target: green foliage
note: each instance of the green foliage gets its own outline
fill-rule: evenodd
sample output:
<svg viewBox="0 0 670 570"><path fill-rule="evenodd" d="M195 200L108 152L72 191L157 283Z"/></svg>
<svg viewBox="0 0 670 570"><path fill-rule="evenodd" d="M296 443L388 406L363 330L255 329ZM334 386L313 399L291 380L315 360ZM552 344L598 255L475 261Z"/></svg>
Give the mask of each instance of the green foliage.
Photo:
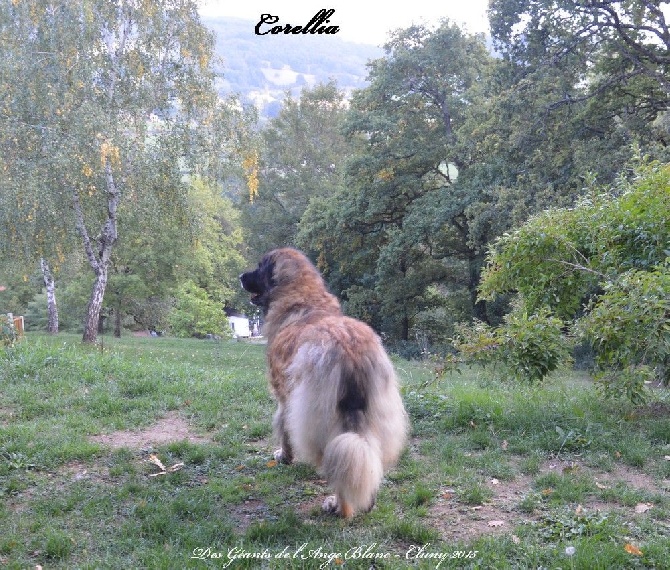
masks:
<svg viewBox="0 0 670 570"><path fill-rule="evenodd" d="M346 114L345 95L332 81L302 90L299 100L289 96L285 101L279 114L268 123L262 132L262 149L260 160L258 195L244 207L245 223L253 237L249 244L256 257L270 249L295 244L299 225L306 210L312 202L330 198L341 189L345 162L352 152L352 145L348 143L342 133L342 124Z"/></svg>
<svg viewBox="0 0 670 570"><path fill-rule="evenodd" d="M393 340L410 341L417 324L416 316L434 307L430 287L438 282L451 292L461 291L469 285L469 262L477 256L467 243L467 230L464 209L473 196L456 184L461 169L466 168L472 155L460 152L459 131L477 98L478 88L493 60L488 54L481 37L469 35L445 19L435 31L419 25L396 31L385 47L386 56L370 63L369 87L354 94L344 125L348 141L359 150L346 164L346 186L325 204L319 203L307 210L300 223L300 244L314 253L321 263L333 288L369 316L369 321Z"/></svg>
<svg viewBox="0 0 670 570"><path fill-rule="evenodd" d="M548 308L564 321L577 320L575 329L581 338L589 341L595 352L599 375L607 394L623 394L636 401L641 398L645 381L655 373L667 379L667 368L670 361L669 305L670 289L667 258L670 254L670 224L666 215L670 208L670 166L653 165L641 166L631 181L621 179L610 192L585 199L573 209L551 210L535 216L519 229L498 239L491 248L480 286L481 296L490 299L503 292L518 291L530 313L543 314Z"/></svg>
<svg viewBox="0 0 670 570"><path fill-rule="evenodd" d="M247 302L247 297L239 286L238 276L244 269L246 263L242 253L244 239L239 211L234 208L232 202L221 194L217 188L201 179L193 179L188 190L189 242L184 243L184 235L176 240L186 246L182 257L176 260L179 267L174 270L178 279L190 280L206 291L210 298L217 301L222 305L229 306ZM159 261L163 259L164 255L159 257Z"/></svg>
<svg viewBox="0 0 670 570"><path fill-rule="evenodd" d="M0 314L0 346L8 347L12 347L15 343L17 339L17 333L14 325L13 318L10 318L9 314Z"/></svg>
<svg viewBox="0 0 670 570"><path fill-rule="evenodd" d="M578 321L576 329L581 336L591 343L595 350L598 370L596 378L607 394L623 393L632 400L638 402L642 399L645 380L661 379L666 385L670 383L670 264L666 263L652 271L630 270L623 273L613 282L604 284L604 292L592 306L586 316Z"/></svg>
<svg viewBox="0 0 670 570"><path fill-rule="evenodd" d="M168 316L168 321L171 332L176 336L183 337L203 337L208 334L223 336L230 336L230 330L227 323L227 318L220 303L211 299L205 290L192 281L186 281L179 289L176 296L175 305Z"/></svg>
<svg viewBox="0 0 670 570"><path fill-rule="evenodd" d="M569 346L562 334L562 321L551 315L548 309L540 310L532 314L517 309L505 317L504 325L494 328L478 320L471 324L458 326L454 345L465 361L482 365L502 364L506 370L516 378L531 381L538 381L567 361L569 356Z"/></svg>
<svg viewBox="0 0 670 570"><path fill-rule="evenodd" d="M505 324L497 329L503 336L501 356L503 363L519 377L534 381L542 380L549 372L557 369L560 364L566 362L569 354L568 345L561 332L562 321L551 315L548 309L543 309L532 314L515 312L511 313L505 320Z"/></svg>
<svg viewBox="0 0 670 570"><path fill-rule="evenodd" d="M591 240L584 226L573 210L548 210L535 216L514 232L505 234L496 240L490 248L486 266L483 271L479 287L481 298L492 301L500 293L519 292L525 304L531 312L543 306L550 307L560 318L569 319L579 310L583 298L597 285L598 275L589 270L588 262ZM582 217L588 220L589 212Z"/></svg>

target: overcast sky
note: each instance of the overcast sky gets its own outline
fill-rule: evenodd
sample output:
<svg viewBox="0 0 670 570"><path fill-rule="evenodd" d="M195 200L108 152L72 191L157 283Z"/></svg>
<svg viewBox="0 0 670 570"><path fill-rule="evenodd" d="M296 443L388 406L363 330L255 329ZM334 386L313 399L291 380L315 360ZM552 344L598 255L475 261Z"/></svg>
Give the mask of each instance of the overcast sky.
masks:
<svg viewBox="0 0 670 570"><path fill-rule="evenodd" d="M488 0L406 0L395 3L392 9L387 2L356 0L324 0L318 3L301 0L201 0L201 15L206 16L230 16L258 22L262 13L280 17L276 25L304 26L321 9L336 9L327 26L338 26L340 30L336 37L351 41L376 45L381 45L388 39L387 35L390 30L407 27L414 23L434 26L443 18L448 18L468 31L473 33L488 32L488 25L486 14ZM250 33L255 33L252 26Z"/></svg>

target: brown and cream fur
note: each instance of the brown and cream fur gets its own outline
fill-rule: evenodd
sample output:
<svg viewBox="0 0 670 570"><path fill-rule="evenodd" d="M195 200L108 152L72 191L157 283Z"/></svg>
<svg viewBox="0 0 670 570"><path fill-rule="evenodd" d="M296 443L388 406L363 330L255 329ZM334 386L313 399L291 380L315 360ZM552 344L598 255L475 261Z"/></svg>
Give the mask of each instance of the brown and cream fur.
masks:
<svg viewBox="0 0 670 570"><path fill-rule="evenodd" d="M371 510L385 472L396 463L405 445L409 423L400 395L395 372L378 336L366 324L343 315L337 298L328 292L320 274L307 258L297 250L286 248L271 251L263 257L258 268L240 276L243 287L252 294L252 302L263 308L265 316L264 333L268 340L267 357L270 385L278 404L274 419L274 430L282 448L274 456L287 464L294 460L311 463L326 477L336 494L324 502L324 508L348 518L357 512Z"/></svg>

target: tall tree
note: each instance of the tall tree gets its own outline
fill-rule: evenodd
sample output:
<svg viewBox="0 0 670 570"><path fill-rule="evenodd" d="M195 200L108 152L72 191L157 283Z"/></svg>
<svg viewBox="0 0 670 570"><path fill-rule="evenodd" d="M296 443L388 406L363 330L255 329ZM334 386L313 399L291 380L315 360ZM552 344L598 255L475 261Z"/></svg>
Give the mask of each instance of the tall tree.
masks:
<svg viewBox="0 0 670 570"><path fill-rule="evenodd" d="M465 208L475 198L456 180L471 162L458 133L475 101L474 96L491 63L482 38L465 34L446 20L434 32L423 26L414 26L397 32L385 47L386 56L370 63L370 86L354 95L345 127L349 138L362 146L362 151L348 162L347 187L338 198L338 210L312 208L304 220L302 237L328 262L331 273L350 276L349 280L340 278L345 298L378 315L376 325L394 337L407 340L416 314L427 306L426 291L432 283L444 281L459 287L469 280L467 267L476 255L469 246Z"/></svg>
<svg viewBox="0 0 670 570"><path fill-rule="evenodd" d="M536 76L569 70L574 77L572 84L555 91L553 100L546 102L546 114L565 108L574 108L573 114L584 108L587 114L582 132L600 133L605 137L617 127L630 138L636 138L645 146L656 142L667 147L667 127L664 134L666 140L659 140L658 128L649 128L658 115L667 113L670 94L670 32L668 25L667 1L662 0L632 0L624 2L608 0L492 0L489 12L494 43L505 59L515 65L519 81L534 81Z"/></svg>
<svg viewBox="0 0 670 570"><path fill-rule="evenodd" d="M141 0L91 0L54 3L49 0L3 3L1 40L3 56L14 62L13 74L1 76L3 131L22 135L4 139L11 155L22 157L22 174L33 183L20 188L14 185L16 203L36 204L36 217L44 212L43 205L77 232L95 278L84 323L83 341L94 343L113 251L119 237L119 214L121 204L144 192L154 191L158 200L184 202L183 171L194 163L191 134L204 112L209 112L215 100L210 67L213 40L199 22L196 3L190 0L149 2ZM157 169L144 170L148 157L158 158L166 184L157 188L147 182ZM18 219L15 230L30 244L34 241ZM48 240L59 243L58 236L48 234L48 224L41 222Z"/></svg>
<svg viewBox="0 0 670 570"><path fill-rule="evenodd" d="M494 238L526 221L530 215L549 207L570 206L584 193L584 187L593 179L603 184L613 183L633 156L636 144L647 154L668 160L667 89L669 36L665 17L659 2L609 2L546 0L493 0L489 11L495 46L502 56L489 80L483 84L481 103L473 108L465 128L475 165L464 174L461 183L481 188L480 199L468 207L470 240L474 247L482 248Z"/></svg>
<svg viewBox="0 0 670 570"><path fill-rule="evenodd" d="M341 130L346 111L344 93L338 90L334 82L303 89L298 100L289 97L285 100L278 116L270 121L262 132L262 147L258 163L258 193L245 208L245 222L253 237L250 244L256 255L278 246L294 245L300 220L311 199L332 196L341 186L345 160L351 153L351 146L347 143Z"/></svg>

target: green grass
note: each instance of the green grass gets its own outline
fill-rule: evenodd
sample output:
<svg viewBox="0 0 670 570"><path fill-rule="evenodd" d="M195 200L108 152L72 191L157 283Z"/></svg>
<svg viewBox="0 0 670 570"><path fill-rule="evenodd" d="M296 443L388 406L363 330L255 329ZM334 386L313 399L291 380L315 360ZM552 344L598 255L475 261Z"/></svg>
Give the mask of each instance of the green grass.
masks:
<svg viewBox="0 0 670 570"><path fill-rule="evenodd" d="M413 430L409 449L386 478L374 510L347 522L321 513L319 506L329 490L319 474L307 465L282 466L272 463L271 420L274 410L265 379L264 347L245 343L147 338L104 339L104 349L83 346L75 336L46 337L32 334L13 349L0 352L0 567L13 568L222 568L234 557L229 568L406 568L582 568L670 568L670 465L669 394L660 391L655 401L644 407L600 400L587 377L566 372L554 376L539 387L488 380L476 369L432 383L433 372L425 364L396 361ZM145 448L130 445L114 450L90 438L123 430L145 430L164 417L180 417L203 442L178 441ZM153 478L158 468L147 461L153 451L167 467L183 462L182 469ZM638 547L643 555L626 553L627 543ZM634 512L639 504L651 506L643 513Z"/></svg>

